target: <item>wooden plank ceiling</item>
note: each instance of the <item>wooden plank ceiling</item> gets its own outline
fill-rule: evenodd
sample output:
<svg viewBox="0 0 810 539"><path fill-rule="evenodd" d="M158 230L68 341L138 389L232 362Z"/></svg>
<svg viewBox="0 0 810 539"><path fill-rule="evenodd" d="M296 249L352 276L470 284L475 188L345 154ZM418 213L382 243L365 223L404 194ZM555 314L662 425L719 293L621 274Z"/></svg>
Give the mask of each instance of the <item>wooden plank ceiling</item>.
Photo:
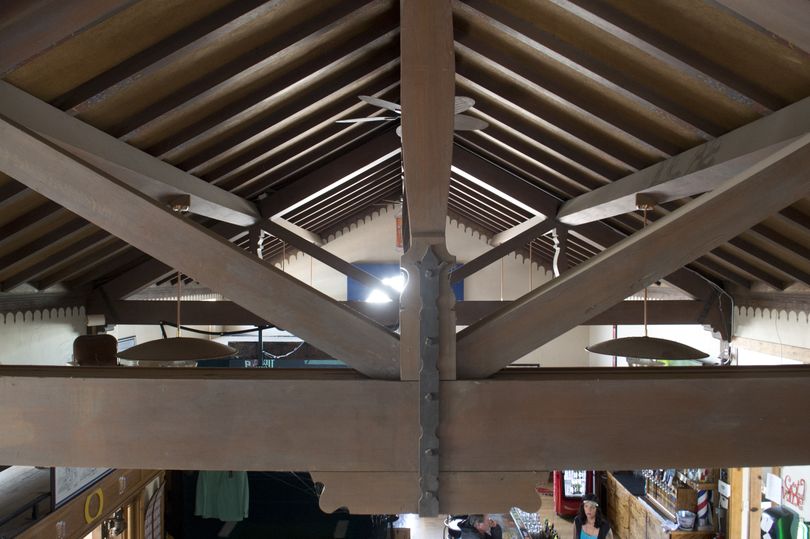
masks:
<svg viewBox="0 0 810 539"><path fill-rule="evenodd" d="M320 239L402 196L401 158L394 130L399 122L335 123L342 119L380 115L382 110L357 100L359 94L400 102L400 7L397 1L285 0L144 0L64 3L41 0L11 3L0 11L0 74L5 83L126 144L261 208L265 218L276 214ZM447 208L450 216L493 237L560 207L576 209L574 200L658 164L674 179L707 166L713 155L749 144L742 153L724 156L723 178L743 170L746 157L810 131L807 99L810 94L810 54L806 27L750 9L738 13L734 2L639 0L469 0L453 2L456 95L475 98L469 114L490 123L486 130L457 132ZM0 175L0 292L34 291L87 294L149 262L151 257L5 175ZM740 298L753 291L775 294L806 291L810 283L810 199L807 195L689 263L687 267ZM600 221L568 221L572 233L566 235L568 262L577 266L642 227L641 217L624 209L597 215ZM655 222L714 185L710 177L698 176L686 194L668 197L669 187L657 190L663 202L649 217ZM546 228L543 235L512 247L550 268L555 248ZM789 106L799 107L780 121L787 129L771 138L756 123ZM270 236L262 244L263 258L272 259L293 248ZM245 225L224 234L243 250L252 248ZM705 148L687 164L667 161L693 148ZM159 281L166 271L145 271L139 287ZM61 147L84 159L77 141ZM732 144L722 138L749 126ZM196 214L196 221L211 228L216 221ZM700 299L703 288L683 287Z"/></svg>

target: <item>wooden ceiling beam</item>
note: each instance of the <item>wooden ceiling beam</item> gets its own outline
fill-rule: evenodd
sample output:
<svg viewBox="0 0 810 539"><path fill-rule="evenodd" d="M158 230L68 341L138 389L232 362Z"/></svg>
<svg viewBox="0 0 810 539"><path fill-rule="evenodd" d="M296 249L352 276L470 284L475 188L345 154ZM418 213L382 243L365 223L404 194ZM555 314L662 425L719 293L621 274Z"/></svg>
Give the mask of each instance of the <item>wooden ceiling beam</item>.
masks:
<svg viewBox="0 0 810 539"><path fill-rule="evenodd" d="M459 144L455 144L453 148L453 166L474 177L498 192L505 194L532 208L535 212L548 218L556 216L560 203L551 195L530 183L472 152Z"/></svg>
<svg viewBox="0 0 810 539"><path fill-rule="evenodd" d="M729 243L743 252L762 261L768 266L794 279L799 282L810 285L810 273L805 271L791 263L783 260L779 258L772 253L740 237L730 239ZM782 289L787 288L784 285Z"/></svg>
<svg viewBox="0 0 810 539"><path fill-rule="evenodd" d="M411 235L439 235L443 243L447 211L446 207L449 188L452 151L454 80L455 65L452 43L452 14L448 0L433 2L418 0L402 0L401 59L402 137L404 167L406 171L405 180ZM435 49L427 44L435 45Z"/></svg>
<svg viewBox="0 0 810 539"><path fill-rule="evenodd" d="M0 227L0 247L4 243L14 238L15 235L22 233L29 227L62 218L67 212L59 207L59 205L51 201L46 200L45 203L40 205L28 212L7 223ZM12 183L20 184L16 181Z"/></svg>
<svg viewBox="0 0 810 539"><path fill-rule="evenodd" d="M80 2L64 2L60 0L26 0L4 3L4 20L0 28L0 76L6 75L13 70L67 40L91 29L137 2L137 0L88 0Z"/></svg>
<svg viewBox="0 0 810 539"><path fill-rule="evenodd" d="M801 137L740 174L731 178L712 192L696 199L612 248L603 252L586 263L517 300L513 305L460 332L458 340L459 374L470 379L486 377L582 322L700 256L805 195L810 187L810 134Z"/></svg>
<svg viewBox="0 0 810 539"><path fill-rule="evenodd" d="M60 249L37 263L11 275L3 280L0 286L1 291L10 291L25 283L29 283L50 272L59 270L70 263L87 256L94 250L116 241L116 238L103 231L98 231L90 235L80 238L73 242L63 244ZM40 283L36 283L36 289L43 290Z"/></svg>
<svg viewBox="0 0 810 539"><path fill-rule="evenodd" d="M102 266L105 272L109 273L111 269L108 265L111 259L131 250L129 245L108 235L113 241L98 245L88 250L88 256L65 265L55 272L56 268L44 273L35 286L40 290L45 290L59 283L68 282L75 282L78 277Z"/></svg>
<svg viewBox="0 0 810 539"><path fill-rule="evenodd" d="M124 91L130 91L133 86L143 85L145 81L154 80L159 73L169 65L181 65L185 58L196 55L203 55L214 45L222 42L224 37L242 25L256 24L269 9L256 8L262 0L246 0L236 4L228 5L200 19L131 56L114 67L86 81L54 100L54 105L68 112L73 116L80 115L115 104L116 98Z"/></svg>
<svg viewBox="0 0 810 539"><path fill-rule="evenodd" d="M221 109L202 117L189 128L164 141L152 150L161 157L194 174L207 175L215 167L228 171L227 161L259 141L288 118L301 111L302 103L333 102L349 94L356 96L366 84L382 78L397 66L394 49L398 35L392 31L360 47L343 50L346 54L310 73L291 73L274 83L261 86L253 93ZM341 93L335 88L344 88Z"/></svg>
<svg viewBox="0 0 810 539"><path fill-rule="evenodd" d="M619 215L636 209L635 195L641 193L652 196L659 204L710 191L731 176L741 172L794 139L810 130L810 97L796 103L708 142L566 202L560 210L559 218L562 222L574 226Z"/></svg>
<svg viewBox="0 0 810 539"><path fill-rule="evenodd" d="M89 297L87 312L93 314L104 314L109 324L134 324L153 325L162 320L174 320L177 305L172 301L136 300L116 300L104 303L98 295ZM183 301L183 323L189 325L265 325L271 323L229 301L189 301ZM711 312L706 309L704 301L692 300L664 300L648 302L648 323L652 325L665 324L715 324ZM581 325L641 325L643 321L642 307L638 301L624 301L586 321ZM470 325L508 305L509 301L467 301L456 302L457 323L460 327ZM350 300L344 304L385 326L397 325L399 317L399 305L397 301L386 303L370 303Z"/></svg>
<svg viewBox="0 0 810 539"><path fill-rule="evenodd" d="M346 308L328 297L305 286L294 278L262 263L196 223L179 217L128 186L85 165L35 133L5 119L0 119L0 133L5 144L0 151L0 169L77 214L86 218L135 247L192 277L259 315L267 318L367 375L382 378L392 378L398 376L397 355L400 342L395 334Z"/></svg>
<svg viewBox="0 0 810 539"><path fill-rule="evenodd" d="M254 204L186 173L111 136L41 101L5 82L0 81L0 114L54 142L64 149L106 172L114 175L131 186L163 204L167 204L179 195L191 195L191 211L197 214L247 227L259 220L259 214Z"/></svg>
<svg viewBox="0 0 810 539"><path fill-rule="evenodd" d="M7 429L0 450L0 462L19 465L196 470L288 470L353 475L361 472L379 480L373 491L330 483L350 509L375 501L380 512L415 511L417 498L408 496L403 510L402 484L393 485L383 480L389 472L409 474L404 483L407 493L413 492L418 468L418 383L363 380L351 371L311 372L264 369L152 369L0 366L0 414L5 424L26 426ZM461 508L480 501L480 488L451 489L452 475L479 472L511 473L558 469L611 469L749 466L803 464L810 460L810 449L795 440L810 438L810 422L805 421L806 396L810 390L810 369L803 365L763 368L541 369L534 373L504 374L491 381L442 381L442 416L438 431L442 441L439 500L445 508ZM498 452L486 444L469 444L470 417L480 429L499 440ZM484 508L507 507L526 495L498 489ZM671 402L688 402L692 408L712 413L687 413ZM227 434L210 428L210 424L227 423ZM691 433L673 445L673 431ZM639 438L638 425L644 425L644 443L631 443ZM162 444L142 444L143 440L160 438ZM750 395L766 393L769 399L752 399ZM566 402L567 406L549 406L555 402Z"/></svg>
<svg viewBox="0 0 810 539"><path fill-rule="evenodd" d="M400 377L404 380L419 380L421 371L429 381L434 368L437 377L453 380L456 376L455 351L455 315L452 308L455 299L448 276L455 259L447 250L446 230L453 150L455 67L452 12L450 0L400 0L401 114L401 137L404 178L404 217L407 223L407 249L401 259L401 266L409 276L409 283L401 297L401 316ZM423 512L431 502L424 497L420 503L420 514L436 514L437 505ZM431 275L436 275L437 282L429 294L422 288ZM430 445L436 433L425 432L423 439ZM422 495L435 487L425 484L422 489ZM435 339L435 347L428 344Z"/></svg>
<svg viewBox="0 0 810 539"><path fill-rule="evenodd" d="M763 268L759 265L753 263L742 257L732 253L726 248L720 246L707 253L707 258L715 257L720 260L724 261L735 269L753 277L761 281L778 290L783 290L790 284L777 275Z"/></svg>
<svg viewBox="0 0 810 539"><path fill-rule="evenodd" d="M502 7L489 0L464 2L456 2L455 13L470 26L461 41L467 46L482 53L486 57L559 96L565 96L574 107L579 107L609 122L628 135L643 141L668 154L678 153L680 148L686 148L712 138L700 127L706 127L706 120L649 91L648 87L605 62L595 64L574 44L556 35L509 12L509 7Z"/></svg>
<svg viewBox="0 0 810 539"><path fill-rule="evenodd" d="M330 161L329 166L324 166L297 179L287 187L268 193L267 197L260 201L259 206L262 217L269 218L278 215L284 216L287 211L298 203L319 192L339 185L344 181L359 176L376 167L381 159L387 160L400 153L400 146L398 138L392 133L386 132L376 137L362 145Z"/></svg>
<svg viewBox="0 0 810 539"><path fill-rule="evenodd" d="M337 5L337 12L328 13L326 17L314 16L291 28L285 28L283 35L275 36L267 43L251 50L230 62L196 79L128 120L115 130L122 139L139 147L150 147L164 136L160 128L173 118L182 117L204 105L210 105L222 99L228 99L239 86L276 77L303 59L310 58L316 62L324 61L331 62L331 50L325 51L326 47L338 49L347 41L351 42L360 33L365 40L373 39L380 32L384 32L389 19L395 19L395 11L383 3L370 3L363 7ZM293 68L300 79L304 76L299 68ZM322 54L312 58L316 51ZM368 27L376 22L372 31Z"/></svg>
<svg viewBox="0 0 810 539"><path fill-rule="evenodd" d="M270 163L275 167L288 159L300 157L296 152L289 153L289 149L309 140L323 141L341 133L347 126L336 120L369 115L374 113L365 113L362 101L357 98L358 94L390 94L399 86L395 63L389 63L368 73L340 88L334 88L329 98L317 99L310 105L303 107L297 99L290 108L277 110L263 120L256 134L246 137L244 142L214 144L211 148L223 148L219 153L202 150L211 157L189 172L199 171L199 176L226 189L239 186L238 178L246 178L250 171L261 173L266 172ZM302 93L297 98L306 98Z"/></svg>
<svg viewBox="0 0 810 539"><path fill-rule="evenodd" d="M6 277L11 275L8 268L13 267L20 269L31 266L28 260L43 252L50 253L57 251L62 247L89 235L90 233L97 228L83 219L74 218L27 243L15 250L0 257L0 275Z"/></svg>
<svg viewBox="0 0 810 539"><path fill-rule="evenodd" d="M755 0L713 0L713 3L723 7L759 30L763 30L802 50L810 55L810 13L807 9L807 5L801 0L775 0L765 5Z"/></svg>

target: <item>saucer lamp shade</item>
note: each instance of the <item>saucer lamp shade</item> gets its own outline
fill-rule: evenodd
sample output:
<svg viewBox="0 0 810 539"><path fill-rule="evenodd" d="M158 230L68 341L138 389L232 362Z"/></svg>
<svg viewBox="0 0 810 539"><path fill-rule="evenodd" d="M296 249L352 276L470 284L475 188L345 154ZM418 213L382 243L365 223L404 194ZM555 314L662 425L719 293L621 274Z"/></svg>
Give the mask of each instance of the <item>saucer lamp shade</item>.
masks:
<svg viewBox="0 0 810 539"><path fill-rule="evenodd" d="M647 289L645 286L643 301L644 336L619 338L606 341L586 347L589 352L606 355L645 360L701 360L708 357L706 353L684 344L666 339L649 337L647 329ZM655 202L652 198L637 195L636 206L643 211L644 229L647 224L647 212L654 207ZM658 364L656 361L651 364Z"/></svg>
<svg viewBox="0 0 810 539"><path fill-rule="evenodd" d="M689 346L675 341L645 336L612 339L585 348L590 352L614 356L659 360L698 360L707 358L708 354Z"/></svg>
<svg viewBox="0 0 810 539"><path fill-rule="evenodd" d="M183 337L174 337L149 341L117 353L118 357L125 360L143 362L151 362L198 361L231 358L236 354L236 350L229 346L213 341L203 339Z"/></svg>

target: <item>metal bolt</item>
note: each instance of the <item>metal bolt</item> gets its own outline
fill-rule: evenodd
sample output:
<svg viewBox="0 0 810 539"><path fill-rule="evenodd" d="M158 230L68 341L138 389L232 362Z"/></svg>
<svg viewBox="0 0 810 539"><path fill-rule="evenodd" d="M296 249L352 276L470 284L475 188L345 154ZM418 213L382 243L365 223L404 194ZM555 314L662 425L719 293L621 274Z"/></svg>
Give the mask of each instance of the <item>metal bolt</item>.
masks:
<svg viewBox="0 0 810 539"><path fill-rule="evenodd" d="M432 401L436 399L436 397L435 393L427 393L424 395L424 399L428 401Z"/></svg>
<svg viewBox="0 0 810 539"><path fill-rule="evenodd" d="M429 269L425 271L424 274L426 278L433 278L435 275L435 271L431 269Z"/></svg>
<svg viewBox="0 0 810 539"><path fill-rule="evenodd" d="M438 338L434 337L428 337L425 339L425 343L428 345L434 345L438 344Z"/></svg>
<svg viewBox="0 0 810 539"><path fill-rule="evenodd" d="M427 448L429 449L425 449L424 453L428 456L433 456L437 454L437 452L436 450L432 448Z"/></svg>

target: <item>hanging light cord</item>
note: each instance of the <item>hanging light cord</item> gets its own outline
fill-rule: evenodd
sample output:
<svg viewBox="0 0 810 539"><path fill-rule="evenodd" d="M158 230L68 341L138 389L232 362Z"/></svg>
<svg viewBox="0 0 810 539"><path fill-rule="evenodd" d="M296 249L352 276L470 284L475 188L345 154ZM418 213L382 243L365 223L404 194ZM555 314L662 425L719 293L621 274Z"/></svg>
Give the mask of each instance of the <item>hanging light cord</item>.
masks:
<svg viewBox="0 0 810 539"><path fill-rule="evenodd" d="M648 292L648 288L646 285L644 288L643 303L643 314L644 332L644 336L647 337L648 336L647 321L647 308ZM647 209L646 205L643 209L643 229L646 229L647 223Z"/></svg>
<svg viewBox="0 0 810 539"><path fill-rule="evenodd" d="M177 303L176 307L177 329L176 336L179 337L181 336L180 309L181 295L181 286L182 284L181 273L178 269L177 276Z"/></svg>

